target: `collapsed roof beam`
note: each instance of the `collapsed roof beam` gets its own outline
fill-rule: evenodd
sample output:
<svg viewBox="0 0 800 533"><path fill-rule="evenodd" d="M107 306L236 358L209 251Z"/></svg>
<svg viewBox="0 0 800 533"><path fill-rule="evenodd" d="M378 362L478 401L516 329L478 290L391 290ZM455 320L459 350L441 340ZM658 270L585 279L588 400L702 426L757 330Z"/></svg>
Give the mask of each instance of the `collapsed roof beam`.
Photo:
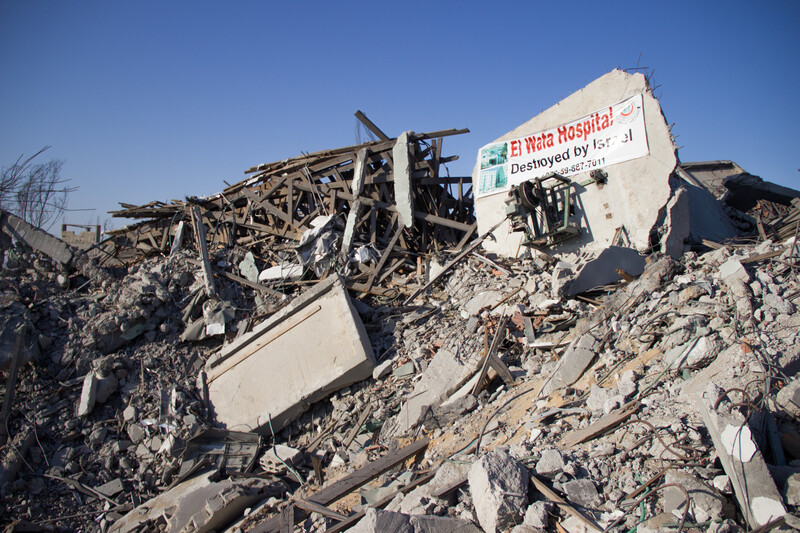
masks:
<svg viewBox="0 0 800 533"><path fill-rule="evenodd" d="M388 136L381 130L361 111L357 110L354 115L363 124L374 134L381 140L386 141L390 140L389 136Z"/></svg>

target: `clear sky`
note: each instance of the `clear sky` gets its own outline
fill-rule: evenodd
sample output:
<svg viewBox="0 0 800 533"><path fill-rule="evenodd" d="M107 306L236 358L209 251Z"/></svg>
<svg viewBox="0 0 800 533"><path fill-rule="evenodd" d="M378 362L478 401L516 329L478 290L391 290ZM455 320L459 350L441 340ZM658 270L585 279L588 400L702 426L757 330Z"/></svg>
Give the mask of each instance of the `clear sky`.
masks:
<svg viewBox="0 0 800 533"><path fill-rule="evenodd" d="M355 111L360 109L391 137L407 129L420 132L467 127L472 133L445 139L444 154L462 156L449 166L451 175L470 175L479 147L497 138L613 68L649 67L668 123L673 123L682 161L729 159L767 180L800 189L800 1L653 2L414 1L400 2L299 1L272 2L0 0L0 165L5 167L49 144L45 157L67 160L61 173L79 188L68 200L71 209L95 209L68 213L65 222L84 224L107 219L120 202L136 204L212 194L243 178L246 167L314 151L357 143ZM123 219L113 219L114 228L128 223Z"/></svg>

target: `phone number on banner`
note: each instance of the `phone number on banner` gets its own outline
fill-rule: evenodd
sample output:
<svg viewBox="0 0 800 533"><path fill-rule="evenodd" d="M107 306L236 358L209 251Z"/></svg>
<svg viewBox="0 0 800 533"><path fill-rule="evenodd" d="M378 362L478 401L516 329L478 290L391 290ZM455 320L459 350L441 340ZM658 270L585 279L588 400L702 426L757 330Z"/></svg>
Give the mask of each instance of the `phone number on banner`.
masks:
<svg viewBox="0 0 800 533"><path fill-rule="evenodd" d="M569 166L564 167L555 171L563 176L576 173L587 170L596 168L601 166L605 164L605 158L603 157L601 158L579 162Z"/></svg>

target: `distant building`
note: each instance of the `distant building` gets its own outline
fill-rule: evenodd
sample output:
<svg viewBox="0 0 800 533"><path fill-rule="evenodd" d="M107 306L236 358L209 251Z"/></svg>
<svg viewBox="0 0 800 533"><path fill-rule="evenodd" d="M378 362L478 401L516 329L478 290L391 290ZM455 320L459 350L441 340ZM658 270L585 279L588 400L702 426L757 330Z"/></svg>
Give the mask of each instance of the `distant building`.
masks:
<svg viewBox="0 0 800 533"><path fill-rule="evenodd" d="M61 239L67 243L79 249L85 250L100 242L102 233L100 225L88 225L66 224L62 224L61 231ZM84 231L78 232L68 230L67 227L79 228L83 228Z"/></svg>

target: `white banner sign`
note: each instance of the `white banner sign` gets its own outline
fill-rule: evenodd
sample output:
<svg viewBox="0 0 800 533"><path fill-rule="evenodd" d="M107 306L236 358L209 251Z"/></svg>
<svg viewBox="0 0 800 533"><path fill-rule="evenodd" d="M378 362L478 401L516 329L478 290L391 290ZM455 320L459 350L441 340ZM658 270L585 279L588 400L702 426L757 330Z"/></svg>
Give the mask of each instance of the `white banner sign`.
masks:
<svg viewBox="0 0 800 533"><path fill-rule="evenodd" d="M609 106L569 123L521 138L487 145L479 150L480 175L476 190L476 197L507 191L513 185L554 172L566 177L649 155L645 126L642 95L638 94L621 102Z"/></svg>

